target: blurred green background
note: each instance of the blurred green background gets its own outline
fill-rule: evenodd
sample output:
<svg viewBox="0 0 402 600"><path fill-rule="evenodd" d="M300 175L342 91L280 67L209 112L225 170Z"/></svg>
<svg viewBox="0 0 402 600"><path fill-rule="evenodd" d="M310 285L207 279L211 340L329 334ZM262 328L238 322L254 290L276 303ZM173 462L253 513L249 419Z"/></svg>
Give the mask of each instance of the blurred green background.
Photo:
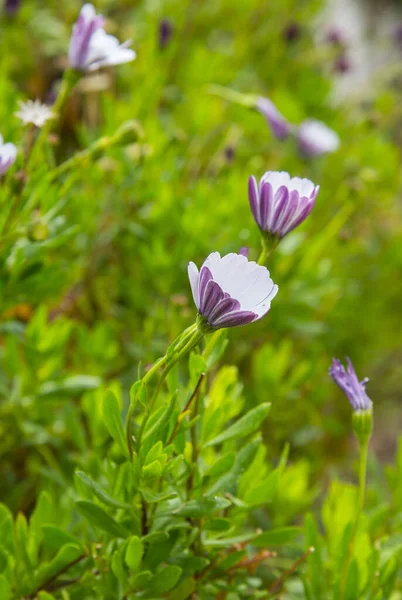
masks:
<svg viewBox="0 0 402 600"><path fill-rule="evenodd" d="M315 208L306 222L282 242L267 265L280 291L267 318L248 327L232 331L223 363L238 365L246 406L270 400L273 405L265 435L271 457L276 457L287 438L291 443L291 458L306 468L308 481L326 485L328 471L349 471L350 408L326 373L332 357L351 357L360 376L370 376L368 392L374 402L376 423L373 444L377 457L385 462L392 460L402 423L399 407L402 387L401 273L402 259L400 88L397 80L384 79L367 94L336 102L334 64L341 51L319 31L322 1L213 0L98 1L95 7L108 16L107 29L122 40L131 39L138 56L135 62L85 78L72 97L53 143L58 162L104 135L112 135L125 120L137 119L145 134L139 143L113 150L60 181L46 185L37 180L20 212L17 236L0 244L0 338L0 455L1 499L14 511L31 509L43 485L69 478L86 449L86 433L92 418L94 392L118 379L125 393L137 377L138 366L153 362L182 329L193 322L195 314L186 272L189 259L200 264L212 250L227 253L249 245L251 257L257 258L260 248L259 234L248 207L247 180L250 174L260 177L266 170L286 170L293 176L308 177L321 186ZM81 6L78 1L24 1L15 15L1 15L0 130L5 139L23 147L27 133L14 115L20 99L35 98L52 101L64 69L70 32ZM307 117L322 119L340 135L341 147L335 154L311 161L300 156L293 141L279 142L272 135L260 113L227 102L208 93L210 84L220 84L241 92L270 97L287 118L296 124ZM164 49L159 44L161 20L170 22L173 34Z"/></svg>

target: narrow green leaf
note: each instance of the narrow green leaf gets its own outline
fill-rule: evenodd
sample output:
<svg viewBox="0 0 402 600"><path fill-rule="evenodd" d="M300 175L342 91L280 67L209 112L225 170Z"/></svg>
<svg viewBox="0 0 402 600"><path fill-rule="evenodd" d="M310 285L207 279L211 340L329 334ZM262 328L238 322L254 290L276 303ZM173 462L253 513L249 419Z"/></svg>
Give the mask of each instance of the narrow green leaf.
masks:
<svg viewBox="0 0 402 600"><path fill-rule="evenodd" d="M127 447L125 434L122 422L120 410L120 405L118 400L114 393L109 389L105 394L103 401L103 416L105 425L111 436L119 447L121 451L125 456L129 457L128 447Z"/></svg>
<svg viewBox="0 0 402 600"><path fill-rule="evenodd" d="M78 501L75 503L77 509L93 526L113 535L117 537L126 537L127 533L123 527L119 524L105 511L95 503L87 501Z"/></svg>
<svg viewBox="0 0 402 600"><path fill-rule="evenodd" d="M1 576L0 574L0 596L1 600L11 600L11 588L9 583L2 574Z"/></svg>
<svg viewBox="0 0 402 600"><path fill-rule="evenodd" d="M230 501L221 497L205 497L199 500L191 500L183 505L178 509L172 512L174 515L192 518L199 518L212 515L216 512L227 508L232 505Z"/></svg>
<svg viewBox="0 0 402 600"><path fill-rule="evenodd" d="M290 526L288 527L283 527L264 532L257 537L253 542L253 546L268 548L273 546L277 546L288 543L292 541L299 536L301 532L301 527Z"/></svg>
<svg viewBox="0 0 402 600"><path fill-rule="evenodd" d="M102 502L106 505L116 508L131 508L129 504L122 503L118 501L105 492L101 486L92 480L88 475L81 471L76 471L75 476Z"/></svg>
<svg viewBox="0 0 402 600"><path fill-rule="evenodd" d="M236 439L249 435L258 429L270 410L271 404L269 403L264 403L251 410L241 418L219 435L207 443L205 447L222 443L229 440Z"/></svg>

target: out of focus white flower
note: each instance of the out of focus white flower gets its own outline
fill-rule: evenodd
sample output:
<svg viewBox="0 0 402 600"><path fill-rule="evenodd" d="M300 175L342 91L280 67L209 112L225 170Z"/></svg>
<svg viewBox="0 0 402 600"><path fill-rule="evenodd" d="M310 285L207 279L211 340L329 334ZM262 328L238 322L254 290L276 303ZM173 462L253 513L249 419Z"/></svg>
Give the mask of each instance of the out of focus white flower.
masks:
<svg viewBox="0 0 402 600"><path fill-rule="evenodd" d="M3 143L3 138L0 133L0 176L4 174L13 164L16 160L17 152L16 146L12 143Z"/></svg>
<svg viewBox="0 0 402 600"><path fill-rule="evenodd" d="M339 148L340 140L336 132L331 129L324 123L320 121L312 119L307 119L301 123L298 129L297 136L300 149L306 156L318 156L333 152L334 152Z"/></svg>
<svg viewBox="0 0 402 600"><path fill-rule="evenodd" d="M47 105L43 104L38 100L33 101L31 100L25 101L27 102L19 101L20 110L14 113L24 124L32 124L39 128L43 127L44 124L55 116L51 108Z"/></svg>

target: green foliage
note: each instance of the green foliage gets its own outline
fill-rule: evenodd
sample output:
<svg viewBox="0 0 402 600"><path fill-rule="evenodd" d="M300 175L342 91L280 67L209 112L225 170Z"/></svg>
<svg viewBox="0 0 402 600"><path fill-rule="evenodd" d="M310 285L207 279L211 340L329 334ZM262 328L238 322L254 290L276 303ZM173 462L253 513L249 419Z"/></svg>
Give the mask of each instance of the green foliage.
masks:
<svg viewBox="0 0 402 600"><path fill-rule="evenodd" d="M133 39L137 61L82 78L44 140L13 116L22 98L44 97L59 88L71 30L81 3L25 0L14 16L1 15L1 135L18 146L18 162L0 180L0 600L226 599L399 600L402 588L402 440L393 459L400 391L402 225L400 201L399 95L394 88L374 90L371 102L332 106L328 73L332 49L314 42L313 25L322 6L321 0L255 0L98 2L96 8L108 15L107 29L121 39ZM254 260L260 253L260 239L247 202L247 177L270 169L310 178L322 187L310 218L282 241L267 262L280 291L267 318L244 328L211 333L180 354L196 316L185 271L189 259L199 264L211 251L232 252L247 244ZM350 410L326 375L331 355L352 355L360 373L371 375L369 394L374 402L374 438L370 450L365 511L360 512L354 446L349 444ZM211 94L214 83L243 93L269 96L288 119L297 124L307 117L320 118L340 134L341 149L326 157L310 160L300 155L293 140L276 141L259 113ZM162 17L173 22L173 35L166 49L158 46L158 30ZM300 26L300 37L290 42L283 33L292 22ZM385 468L375 458L373 449L389 463Z"/></svg>

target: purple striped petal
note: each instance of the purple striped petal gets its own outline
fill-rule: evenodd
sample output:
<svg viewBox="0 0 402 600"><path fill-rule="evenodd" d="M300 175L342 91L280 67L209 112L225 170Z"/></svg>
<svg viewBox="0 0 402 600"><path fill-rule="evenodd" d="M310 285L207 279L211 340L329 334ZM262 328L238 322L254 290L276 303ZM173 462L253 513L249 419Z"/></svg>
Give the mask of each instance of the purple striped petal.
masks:
<svg viewBox="0 0 402 600"><path fill-rule="evenodd" d="M221 300L210 313L208 320L211 325L214 326L215 321L219 319L224 315L231 312L238 311L240 308L240 303L235 299L226 297Z"/></svg>
<svg viewBox="0 0 402 600"><path fill-rule="evenodd" d="M201 306L203 306L203 304L206 287L209 281L212 280L212 274L209 268L204 266L201 269L199 283L199 300L200 304L199 308L201 309Z"/></svg>
<svg viewBox="0 0 402 600"><path fill-rule="evenodd" d="M289 198L289 191L285 186L281 186L277 191L275 195L275 208L272 217L270 225L270 231L275 234L278 220Z"/></svg>
<svg viewBox="0 0 402 600"><path fill-rule="evenodd" d="M250 206L252 211L253 216L257 224L261 227L259 208L259 195L258 186L256 180L254 176L250 176L248 182L248 190Z"/></svg>
<svg viewBox="0 0 402 600"><path fill-rule="evenodd" d="M251 311L233 311L235 312L228 313L224 315L219 319L214 322L214 327L233 327L238 326L245 325L252 322L258 318L257 314Z"/></svg>
<svg viewBox="0 0 402 600"><path fill-rule="evenodd" d="M295 189L289 195L289 200L287 204L283 209L281 213L278 217L276 224L276 231L279 236L283 237L285 231L290 219L294 216L298 208L300 199L299 194Z"/></svg>
<svg viewBox="0 0 402 600"><path fill-rule="evenodd" d="M260 195L260 200L261 226L262 230L267 230L271 215L272 215L274 203L273 192L272 185L267 182L263 182L261 186Z"/></svg>
<svg viewBox="0 0 402 600"><path fill-rule="evenodd" d="M215 307L224 297L224 293L221 288L217 283L211 280L207 283L204 294L201 298L200 313L208 318L210 313Z"/></svg>
<svg viewBox="0 0 402 600"><path fill-rule="evenodd" d="M305 207L301 210L300 214L293 220L291 220L284 234L288 233L289 232L295 228L304 221L311 212L314 205L314 203L307 203Z"/></svg>

